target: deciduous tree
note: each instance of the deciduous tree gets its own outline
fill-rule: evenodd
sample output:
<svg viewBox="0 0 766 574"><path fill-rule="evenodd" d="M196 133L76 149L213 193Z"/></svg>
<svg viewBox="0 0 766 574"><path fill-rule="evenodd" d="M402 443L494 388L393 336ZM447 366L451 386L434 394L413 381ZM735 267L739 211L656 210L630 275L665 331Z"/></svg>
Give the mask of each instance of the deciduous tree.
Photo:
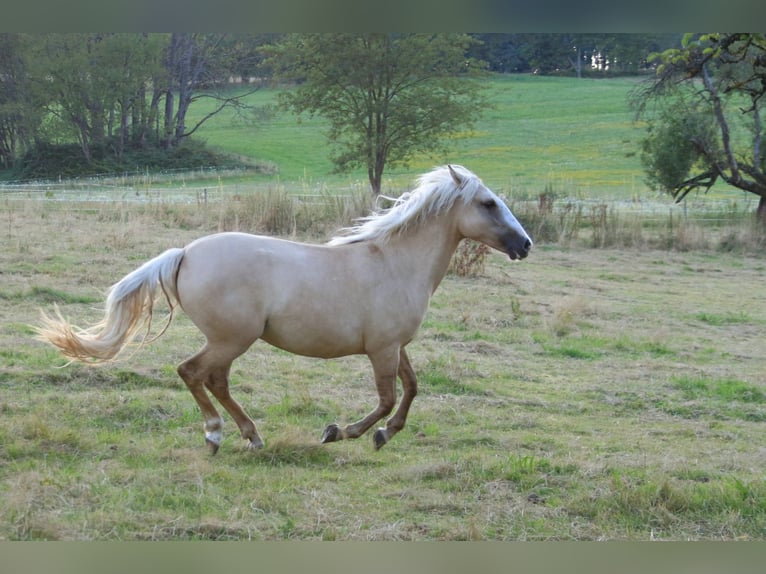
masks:
<svg viewBox="0 0 766 574"><path fill-rule="evenodd" d="M38 108L30 99L28 77L23 55L24 38L21 34L3 33L0 37L0 169L9 169L13 166L20 151L29 145L40 122L40 114Z"/></svg>
<svg viewBox="0 0 766 574"><path fill-rule="evenodd" d="M643 144L644 160L649 179L668 191L680 202L691 190L709 190L719 179L738 189L755 194L760 198L757 213L761 221L766 223L766 177L761 114L766 90L766 37L762 34L736 33L722 34L685 35L681 48L666 50L657 56L657 74L648 87L639 93L636 100L639 112L649 123L649 132Z"/></svg>
<svg viewBox="0 0 766 574"><path fill-rule="evenodd" d="M182 139L190 136L206 121L226 107L241 105L242 100L256 89L232 91L229 81L233 70L241 64L240 55L246 52L249 58L253 48L245 42L225 42L227 35L182 33L164 34L130 33L53 33L25 36L27 46L20 52L24 73L23 80L33 88L25 93L26 103L34 102L45 118L46 133L40 131L35 134L37 141L67 142L77 138L86 161L90 162L94 146L108 144L109 152L119 156L128 145L141 148L159 144L168 149L175 147ZM214 98L217 103L208 114L192 123L186 121L190 105L202 98ZM9 85L8 66L0 62L5 74L0 82L0 93Z"/></svg>
<svg viewBox="0 0 766 574"><path fill-rule="evenodd" d="M271 48L271 61L278 78L294 82L295 86L284 94L283 104L285 108L325 117L329 122L328 138L332 145L332 160L338 173L357 167L366 168L373 194L380 193L385 166L404 164L416 153L427 153L442 149L446 137L472 125L487 104L480 87L471 77L482 69L481 63L466 57L466 51L475 40L464 34L322 34L291 34Z"/></svg>

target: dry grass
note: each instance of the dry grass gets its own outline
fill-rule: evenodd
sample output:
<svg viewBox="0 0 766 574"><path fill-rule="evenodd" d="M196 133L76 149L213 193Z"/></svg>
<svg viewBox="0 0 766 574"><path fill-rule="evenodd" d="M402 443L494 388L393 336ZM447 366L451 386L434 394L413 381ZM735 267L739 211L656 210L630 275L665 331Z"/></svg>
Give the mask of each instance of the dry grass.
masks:
<svg viewBox="0 0 766 574"><path fill-rule="evenodd" d="M99 368L68 366L52 351L33 341L29 323L54 302L80 323L97 319L103 291L113 282L159 251L234 224L197 206L7 202L2 210L0 375L0 539L200 539L447 540L759 539L766 528L765 454L762 444L766 307L762 284L766 261L743 250L668 251L651 248L594 249L541 242L525 262L511 263L495 252L486 256L484 272L473 278L447 277L438 291L419 336L409 348L422 387L404 431L377 453L368 438L322 446L317 441L327 422L356 420L375 404L370 368L363 358L322 361L296 357L259 344L233 365L233 393L256 420L267 447L254 455L246 451L231 422L218 456L206 455L197 407L173 367L202 344L198 331L180 314L164 337L122 363Z"/></svg>

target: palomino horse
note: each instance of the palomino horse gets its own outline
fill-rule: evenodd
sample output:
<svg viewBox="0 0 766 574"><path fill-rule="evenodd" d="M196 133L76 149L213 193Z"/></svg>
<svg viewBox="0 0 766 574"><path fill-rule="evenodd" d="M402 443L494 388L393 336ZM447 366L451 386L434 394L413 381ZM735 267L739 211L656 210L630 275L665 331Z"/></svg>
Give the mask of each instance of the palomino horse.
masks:
<svg viewBox="0 0 766 574"><path fill-rule="evenodd" d="M182 248L172 248L146 263L112 286L106 300L104 318L85 331L72 326L57 312L56 319L45 315L37 337L58 347L65 356L85 362L111 361L151 319L155 298L161 290L172 309L178 304L208 340L202 350L181 364L177 371L192 393L204 417L205 439L214 454L222 442L222 419L205 390L209 391L235 420L250 449L264 446L254 423L229 393L229 373L232 362L259 339L292 353L323 359L364 353L372 363L379 404L365 418L344 427L332 423L323 432L322 443L358 437L393 410L396 400L396 377L400 377L404 391L397 411L372 437L377 450L402 429L417 389L416 377L405 349L419 328L432 295L445 274L452 255L463 238L475 239L508 255L513 260L526 258L533 242L506 205L471 172L460 166L445 166L420 176L416 189L399 197L390 209L369 216L325 245L302 244L275 238L228 232L203 237Z"/></svg>

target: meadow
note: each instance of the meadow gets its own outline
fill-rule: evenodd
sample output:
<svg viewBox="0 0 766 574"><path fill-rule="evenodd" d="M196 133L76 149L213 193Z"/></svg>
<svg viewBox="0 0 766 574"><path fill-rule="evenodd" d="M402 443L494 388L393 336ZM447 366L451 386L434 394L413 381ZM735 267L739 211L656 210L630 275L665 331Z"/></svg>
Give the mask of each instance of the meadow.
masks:
<svg viewBox="0 0 766 574"><path fill-rule="evenodd" d="M410 184L413 177L435 165L449 162L462 163L504 192L532 196L552 188L562 193L592 197L614 197L646 191L642 182L640 161L636 152L642 129L627 106L626 98L640 80L633 78L606 81L510 75L494 77L485 83L490 105L472 130L453 135L447 155L418 155L406 165L389 168L383 176L390 188L395 190ZM254 112L245 116L239 112L226 112L200 129L198 136L214 148L245 157L261 160L267 173L261 180L281 181L287 185L298 183L309 189L325 185L344 186L367 181L364 170L341 175L332 173L332 166L326 155L325 124L322 118L303 115L297 123L294 115L275 110L279 89L264 87L247 99ZM194 117L201 117L210 110L202 104L194 109Z"/></svg>
<svg viewBox="0 0 766 574"><path fill-rule="evenodd" d="M645 134L645 124L637 121L628 103L632 93L647 78L581 79L509 74L492 76L484 85L490 104L472 130L454 134L445 154L417 155L405 166L388 167L384 175L384 182L392 193L410 185L414 177L436 165L452 162L467 166L498 191L516 198L535 198L541 193L592 200L667 201L666 197L646 186L640 160L640 140ZM290 191L305 192L329 187L334 190L368 184L365 171L360 170L346 174L335 174L326 153L325 124L323 118L304 115L297 120L294 115L276 109L280 89L265 86L248 97L251 113L226 111L200 128L197 136L213 148L257 161L264 171L254 181L284 184ZM720 199L741 198L743 194L720 184L713 188L712 196ZM190 121L211 112L213 104L202 101L194 107Z"/></svg>
<svg viewBox="0 0 766 574"><path fill-rule="evenodd" d="M258 343L232 366L232 393L254 418L267 446L250 453L228 417L224 442L217 455L210 456L202 441L202 417L174 367L203 344L199 333L180 312L164 337L105 367L70 364L32 337L39 310L57 305L80 325L97 320L106 287L160 251L215 231L236 229L320 242L372 205L351 176L328 176L316 139L322 126L299 124L291 136L274 127L275 136L245 140L225 118L202 133L209 143L280 166L276 173L178 181L182 175L123 185L112 199L53 187L46 198L30 193L2 197L0 264L0 540L762 540L766 531L763 430L766 414L763 357L766 352L763 237L737 209L727 207L725 222L687 219L667 203L660 218L613 207L618 202L641 203L645 197L629 143L636 133L615 92L625 93L629 80L599 83L526 78L509 90L529 116L507 117L499 104L476 130L487 135L460 139L450 160L467 165L503 194L538 242L528 259L513 263L493 252L468 276L448 275L435 295L419 335L408 348L421 387L404 430L378 452L369 437L321 446L319 439L327 423L356 420L374 405L375 395L369 363L362 356L326 361L297 357ZM390 188L401 192L412 175L445 158L423 158L391 177ZM295 202L294 193L320 194L321 202ZM243 149L266 139L275 152ZM520 85L539 86L538 97L523 96ZM608 140L616 147L608 154L594 155ZM557 192L552 204L537 197L547 190ZM562 101L562 85L581 95ZM211 202L199 199L202 186L211 188ZM343 200L331 200L334 187L345 188ZM568 202L576 197L596 202L582 207ZM186 190L190 202L169 198ZM510 122L522 139L508 137ZM552 112L543 95L559 102ZM491 88L506 93L500 79Z"/></svg>

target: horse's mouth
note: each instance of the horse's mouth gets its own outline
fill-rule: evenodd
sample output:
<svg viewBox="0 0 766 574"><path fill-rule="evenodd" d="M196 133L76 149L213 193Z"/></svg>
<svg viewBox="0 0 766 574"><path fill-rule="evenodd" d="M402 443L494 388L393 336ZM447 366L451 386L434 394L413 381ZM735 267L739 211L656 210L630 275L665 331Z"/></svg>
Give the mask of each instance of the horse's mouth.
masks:
<svg viewBox="0 0 766 574"><path fill-rule="evenodd" d="M511 260L520 260L526 258L531 250L532 244L531 240L526 239L523 245L519 248L510 248L506 251L508 255Z"/></svg>

